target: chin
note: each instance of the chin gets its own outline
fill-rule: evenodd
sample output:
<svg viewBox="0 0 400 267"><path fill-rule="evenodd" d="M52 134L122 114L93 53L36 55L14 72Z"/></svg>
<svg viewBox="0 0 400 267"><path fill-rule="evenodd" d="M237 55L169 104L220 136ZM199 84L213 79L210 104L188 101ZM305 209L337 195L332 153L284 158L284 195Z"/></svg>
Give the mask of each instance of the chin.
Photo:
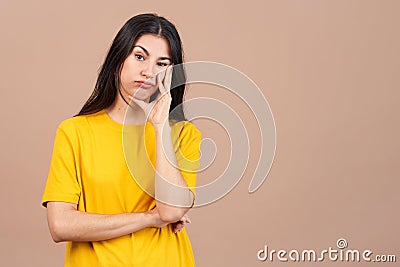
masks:
<svg viewBox="0 0 400 267"><path fill-rule="evenodd" d="M145 96L139 95L141 96L134 96L133 98L137 100L147 101L150 97L151 96Z"/></svg>
<svg viewBox="0 0 400 267"><path fill-rule="evenodd" d="M151 98L151 96L158 90L140 90L136 91L133 95L134 98L139 100L143 100L144 101Z"/></svg>

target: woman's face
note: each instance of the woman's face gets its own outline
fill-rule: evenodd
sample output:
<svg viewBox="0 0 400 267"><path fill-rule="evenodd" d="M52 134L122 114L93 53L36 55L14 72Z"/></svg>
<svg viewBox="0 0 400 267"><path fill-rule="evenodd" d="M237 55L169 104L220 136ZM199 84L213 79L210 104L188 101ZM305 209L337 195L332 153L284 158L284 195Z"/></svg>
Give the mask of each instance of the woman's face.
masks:
<svg viewBox="0 0 400 267"><path fill-rule="evenodd" d="M138 38L138 39L134 46L132 53L126 58L122 65L122 68L120 74L120 86L123 96L128 99L127 97L131 96L144 101L149 102L150 96L154 94L157 91L158 87L156 83L156 74L166 69L172 62L169 44L167 40L159 36L151 34L145 34ZM158 77L162 79L164 77Z"/></svg>

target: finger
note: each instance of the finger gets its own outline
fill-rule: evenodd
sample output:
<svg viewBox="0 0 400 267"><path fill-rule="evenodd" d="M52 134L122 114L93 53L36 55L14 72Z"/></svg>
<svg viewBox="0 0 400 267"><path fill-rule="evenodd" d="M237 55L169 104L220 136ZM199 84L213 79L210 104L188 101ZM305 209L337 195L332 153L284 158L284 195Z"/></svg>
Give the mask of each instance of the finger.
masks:
<svg viewBox="0 0 400 267"><path fill-rule="evenodd" d="M187 216L186 215L182 217L181 221L183 222L187 222Z"/></svg>
<svg viewBox="0 0 400 267"><path fill-rule="evenodd" d="M184 225L185 224L179 224L178 227L178 231L181 231L183 229Z"/></svg>
<svg viewBox="0 0 400 267"><path fill-rule="evenodd" d="M160 91L157 95L154 102L157 105L158 102L163 101L167 101L171 102L172 100L171 96L169 92L170 91L167 91L163 93Z"/></svg>
<svg viewBox="0 0 400 267"><path fill-rule="evenodd" d="M177 223L174 228L174 233L176 233L182 230L182 229L184 225L183 223Z"/></svg>
<svg viewBox="0 0 400 267"><path fill-rule="evenodd" d="M161 77L161 76L163 72L162 72L160 73L156 76L156 78L158 87L161 95L162 95L166 92L166 88L164 87L163 80Z"/></svg>
<svg viewBox="0 0 400 267"><path fill-rule="evenodd" d="M166 91L170 91L172 78L173 66L174 65L171 65L167 68L166 73L166 74L164 78L164 86L166 90Z"/></svg>
<svg viewBox="0 0 400 267"><path fill-rule="evenodd" d="M181 220L185 222L186 223L191 223L191 221L188 215L184 215Z"/></svg>
<svg viewBox="0 0 400 267"><path fill-rule="evenodd" d="M163 93L159 92L156 97L155 100L157 101L161 99L163 95L161 94Z"/></svg>

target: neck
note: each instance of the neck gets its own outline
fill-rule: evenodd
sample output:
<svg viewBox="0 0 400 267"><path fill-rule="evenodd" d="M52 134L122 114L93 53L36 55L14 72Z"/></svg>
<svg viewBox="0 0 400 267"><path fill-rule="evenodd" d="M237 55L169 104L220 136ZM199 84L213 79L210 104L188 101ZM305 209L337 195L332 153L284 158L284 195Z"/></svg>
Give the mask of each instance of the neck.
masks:
<svg viewBox="0 0 400 267"><path fill-rule="evenodd" d="M141 108L131 100L130 105L129 107L126 102L122 99L120 95L118 95L115 100L113 104L108 108L107 107L106 111L111 118L115 121L122 124L144 124L146 120L146 118L145 114Z"/></svg>

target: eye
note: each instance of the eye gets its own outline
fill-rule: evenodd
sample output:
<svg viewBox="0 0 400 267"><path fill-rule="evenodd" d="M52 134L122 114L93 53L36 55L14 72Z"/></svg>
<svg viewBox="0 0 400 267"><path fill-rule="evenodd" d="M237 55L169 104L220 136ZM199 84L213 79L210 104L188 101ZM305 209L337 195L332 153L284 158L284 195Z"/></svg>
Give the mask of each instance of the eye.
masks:
<svg viewBox="0 0 400 267"><path fill-rule="evenodd" d="M166 63L160 62L156 64L160 65L158 66L165 67L169 65Z"/></svg>
<svg viewBox="0 0 400 267"><path fill-rule="evenodd" d="M144 57L143 56L139 54L135 54L135 57L139 60L144 60Z"/></svg>

